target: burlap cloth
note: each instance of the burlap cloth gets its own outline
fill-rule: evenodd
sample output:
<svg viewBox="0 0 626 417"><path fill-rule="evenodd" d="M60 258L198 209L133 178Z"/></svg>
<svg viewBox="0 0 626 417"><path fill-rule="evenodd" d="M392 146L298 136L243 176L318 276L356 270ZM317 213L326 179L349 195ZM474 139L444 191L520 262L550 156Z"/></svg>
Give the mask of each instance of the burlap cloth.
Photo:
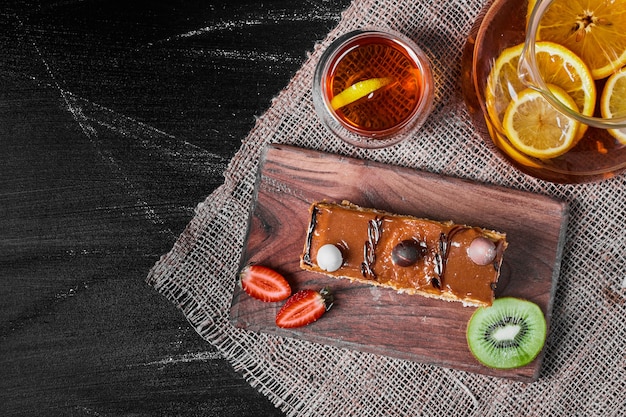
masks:
<svg viewBox="0 0 626 417"><path fill-rule="evenodd" d="M315 49L285 89L273 101L270 109L259 119L225 172L225 183L196 208L195 216L170 251L154 266L146 281L178 306L201 336L214 345L245 378L288 415L355 416L405 415L410 416L626 416L626 208L626 175L587 185L559 185L533 179L504 164L477 136L464 106L459 86L461 52L466 38L484 2L477 0L430 1L426 0L355 0L342 16L340 23ZM455 176L553 196L570 203L570 218L553 312L552 322L540 379L533 383L522 383L253 332L234 328L229 322L229 309L244 241L260 151L269 142L284 143ZM310 91L314 67L323 49L337 36L358 27L371 25L396 29L413 38L425 51L433 63L436 83L435 110L419 134L405 143L388 149L368 151L344 145L325 130L314 113Z"/></svg>

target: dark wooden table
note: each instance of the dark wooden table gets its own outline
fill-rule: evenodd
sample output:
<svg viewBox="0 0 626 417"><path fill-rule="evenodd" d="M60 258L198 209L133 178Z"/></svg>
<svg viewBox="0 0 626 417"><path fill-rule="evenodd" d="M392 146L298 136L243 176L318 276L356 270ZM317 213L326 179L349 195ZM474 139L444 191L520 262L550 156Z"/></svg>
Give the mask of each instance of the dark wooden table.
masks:
<svg viewBox="0 0 626 417"><path fill-rule="evenodd" d="M213 347L198 336L175 306L144 283L147 273L160 256L168 251L193 215L194 207L223 182L222 172L255 122L306 59L306 53L337 23L349 0L296 2L289 0L243 1L222 0L170 1L118 1L76 0L45 2L22 0L0 6L0 300L0 416L173 416L267 416L283 414L248 384Z"/></svg>

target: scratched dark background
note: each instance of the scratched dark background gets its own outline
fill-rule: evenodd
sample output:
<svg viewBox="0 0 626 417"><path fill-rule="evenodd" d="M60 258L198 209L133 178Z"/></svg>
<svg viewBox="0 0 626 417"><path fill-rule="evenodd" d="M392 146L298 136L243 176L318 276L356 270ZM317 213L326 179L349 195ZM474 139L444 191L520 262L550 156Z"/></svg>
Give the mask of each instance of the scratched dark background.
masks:
<svg viewBox="0 0 626 417"><path fill-rule="evenodd" d="M223 182L222 172L255 122L306 59L306 53L334 27L350 1L234 0L159 1L60 0L3 2L0 14L0 416L274 416L283 414L245 382L212 346L198 336L175 306L145 284L146 273L162 254L168 251L193 215L194 207Z"/></svg>

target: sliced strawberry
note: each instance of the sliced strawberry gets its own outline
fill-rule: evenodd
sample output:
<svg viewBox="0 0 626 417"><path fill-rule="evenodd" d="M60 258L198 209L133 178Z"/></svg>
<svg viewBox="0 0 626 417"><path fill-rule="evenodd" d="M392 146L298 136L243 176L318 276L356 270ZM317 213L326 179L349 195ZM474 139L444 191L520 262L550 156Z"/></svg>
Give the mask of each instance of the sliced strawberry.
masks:
<svg viewBox="0 0 626 417"><path fill-rule="evenodd" d="M244 291L252 297L265 302L275 302L283 300L291 295L291 288L288 282L281 274L270 268L259 265L248 265L240 273L241 284Z"/></svg>
<svg viewBox="0 0 626 417"><path fill-rule="evenodd" d="M276 316L276 325L283 328L291 328L305 326L317 320L327 311L332 307L333 299L332 295L326 287L319 292L310 289L299 291L288 299Z"/></svg>

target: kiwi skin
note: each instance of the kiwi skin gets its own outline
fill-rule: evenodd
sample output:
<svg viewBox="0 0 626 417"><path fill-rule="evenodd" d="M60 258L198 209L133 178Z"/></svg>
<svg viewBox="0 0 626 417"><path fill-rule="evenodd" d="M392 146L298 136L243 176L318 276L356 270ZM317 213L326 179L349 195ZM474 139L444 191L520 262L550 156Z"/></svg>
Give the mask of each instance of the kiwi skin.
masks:
<svg viewBox="0 0 626 417"><path fill-rule="evenodd" d="M505 297L494 300L492 306L478 308L473 314L468 323L467 330L467 341L470 351L479 362L488 367L498 369L508 369L522 367L533 361L541 351L545 343L547 327L544 315L539 306L530 301L512 297Z"/></svg>

